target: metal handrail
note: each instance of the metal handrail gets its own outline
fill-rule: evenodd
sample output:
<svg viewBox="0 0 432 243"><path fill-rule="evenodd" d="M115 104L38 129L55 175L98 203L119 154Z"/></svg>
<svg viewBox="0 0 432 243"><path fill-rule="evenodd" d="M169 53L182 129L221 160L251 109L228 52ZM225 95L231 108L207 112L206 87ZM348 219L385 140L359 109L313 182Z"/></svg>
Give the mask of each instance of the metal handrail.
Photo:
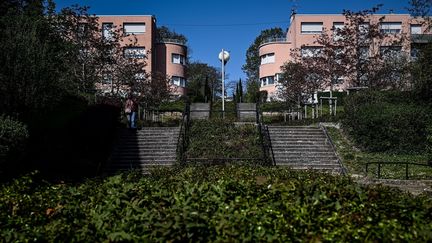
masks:
<svg viewBox="0 0 432 243"><path fill-rule="evenodd" d="M186 102L180 126L180 128L177 145L177 151L178 159L180 163L185 164L186 162L186 158L185 153L189 144L189 136L190 116L190 103Z"/></svg>
<svg viewBox="0 0 432 243"><path fill-rule="evenodd" d="M333 151L335 154L337 158L338 163L341 167L342 168L341 173L342 175L346 175L347 174L347 170L340 159L340 157L332 140L329 135L327 130L326 127L321 124L319 125L324 132L326 137L329 142L331 146Z"/></svg>
<svg viewBox="0 0 432 243"><path fill-rule="evenodd" d="M283 43L288 42L288 39L284 37L279 37L281 38L268 38L262 41L261 44L262 45L269 43Z"/></svg>
<svg viewBox="0 0 432 243"><path fill-rule="evenodd" d="M408 180L409 178L409 165L423 166L426 167L432 167L432 165L426 164L417 163L411 162L367 162L365 166L366 168L366 175L368 172L369 165L373 164L377 164L378 165L378 169L377 174L378 179L381 179L381 165L393 164L398 165L405 165L405 179Z"/></svg>
<svg viewBox="0 0 432 243"><path fill-rule="evenodd" d="M263 115L259 108L259 103L257 103L256 106L256 118L258 126L259 136L260 134L260 140L263 152L263 159L266 165L275 165L275 161L274 156L272 145L269 133L268 128L264 123Z"/></svg>
<svg viewBox="0 0 432 243"><path fill-rule="evenodd" d="M159 43L171 43L183 45L186 45L186 41L178 39L166 38L164 38L160 40Z"/></svg>

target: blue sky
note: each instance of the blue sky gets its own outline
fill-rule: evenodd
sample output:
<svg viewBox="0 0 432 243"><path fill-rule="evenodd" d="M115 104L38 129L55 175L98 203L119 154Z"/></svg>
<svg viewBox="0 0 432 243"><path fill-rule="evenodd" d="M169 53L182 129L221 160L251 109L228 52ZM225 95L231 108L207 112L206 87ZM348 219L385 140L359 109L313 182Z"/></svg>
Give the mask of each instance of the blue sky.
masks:
<svg viewBox="0 0 432 243"><path fill-rule="evenodd" d="M216 1L208 0L96 0L56 0L57 7L60 8L76 4L90 6L91 13L102 15L156 15L158 26L165 25L179 33L183 34L189 39L190 54L192 61L200 61L216 67L220 67L220 63L217 57L222 48L231 52L231 60L225 65L229 80L245 79L246 77L241 68L245 61L245 54L247 49L262 30L273 27L279 27L286 29L289 25L289 15L294 6L299 14L340 13L345 9L355 10L368 9L375 5L380 3L384 4L380 12L387 13L392 10L396 13L407 13L408 0L294 0L220 0Z"/></svg>

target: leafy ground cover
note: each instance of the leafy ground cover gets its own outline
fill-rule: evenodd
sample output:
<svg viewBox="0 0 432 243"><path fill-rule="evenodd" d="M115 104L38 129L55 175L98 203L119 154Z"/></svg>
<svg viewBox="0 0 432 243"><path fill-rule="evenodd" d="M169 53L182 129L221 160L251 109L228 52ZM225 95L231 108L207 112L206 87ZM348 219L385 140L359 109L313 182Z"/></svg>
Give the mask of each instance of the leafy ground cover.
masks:
<svg viewBox="0 0 432 243"><path fill-rule="evenodd" d="M223 166L154 170L151 175L143 176L138 172L91 180L81 184L52 184L38 180L36 174L22 177L0 187L0 237L4 242L23 241L72 242L77 241L92 242L133 241L137 242L150 241L281 241L285 242L300 241L411 241L425 242L432 240L432 196L424 194L415 197L396 189L380 186L360 186L347 177L337 177L309 172L296 172L278 168Z"/></svg>
<svg viewBox="0 0 432 243"><path fill-rule="evenodd" d="M187 158L206 158L210 160L216 160L219 158L226 158L230 159L237 158L244 158L243 162L247 162L250 159L262 159L262 150L258 131L256 125L236 125L232 122L228 120L216 119L211 120L201 120L193 121L190 130L190 142L187 153Z"/></svg>
<svg viewBox="0 0 432 243"><path fill-rule="evenodd" d="M366 152L359 149L355 148L354 144L348 137L343 134L342 130L330 127L329 126L328 131L336 147L338 153L341 157L343 163L351 173L355 173L366 174L365 165L369 162L410 162L414 163L427 164L428 154L393 154L382 152ZM391 179L405 179L405 165L399 164L394 165L382 165L381 170L381 174L382 178ZM432 179L432 166L427 167L423 166L409 165L409 179ZM370 165L367 176L374 178L377 177L377 165Z"/></svg>

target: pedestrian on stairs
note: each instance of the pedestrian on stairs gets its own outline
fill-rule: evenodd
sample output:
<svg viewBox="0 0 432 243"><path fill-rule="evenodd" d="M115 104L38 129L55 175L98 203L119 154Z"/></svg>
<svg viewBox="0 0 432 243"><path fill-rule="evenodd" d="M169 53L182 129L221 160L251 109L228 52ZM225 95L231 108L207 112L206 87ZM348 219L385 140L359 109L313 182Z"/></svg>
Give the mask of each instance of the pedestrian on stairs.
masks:
<svg viewBox="0 0 432 243"><path fill-rule="evenodd" d="M128 127L131 129L136 129L136 119L137 109L137 105L131 94L129 94L125 104L125 109L124 109L128 122Z"/></svg>

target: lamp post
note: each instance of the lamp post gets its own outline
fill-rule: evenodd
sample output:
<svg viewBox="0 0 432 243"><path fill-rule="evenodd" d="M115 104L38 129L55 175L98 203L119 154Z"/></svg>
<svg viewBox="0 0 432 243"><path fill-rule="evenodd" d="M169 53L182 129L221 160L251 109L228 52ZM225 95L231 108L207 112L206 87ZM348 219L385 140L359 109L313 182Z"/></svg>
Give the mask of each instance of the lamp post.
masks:
<svg viewBox="0 0 432 243"><path fill-rule="evenodd" d="M222 50L219 54L219 60L221 61L222 69L222 79L221 77L222 85L222 116L224 119L224 95L225 89L224 85L225 73L224 67L226 63L227 63L230 58L230 56L229 52L226 51L225 52L223 48Z"/></svg>

